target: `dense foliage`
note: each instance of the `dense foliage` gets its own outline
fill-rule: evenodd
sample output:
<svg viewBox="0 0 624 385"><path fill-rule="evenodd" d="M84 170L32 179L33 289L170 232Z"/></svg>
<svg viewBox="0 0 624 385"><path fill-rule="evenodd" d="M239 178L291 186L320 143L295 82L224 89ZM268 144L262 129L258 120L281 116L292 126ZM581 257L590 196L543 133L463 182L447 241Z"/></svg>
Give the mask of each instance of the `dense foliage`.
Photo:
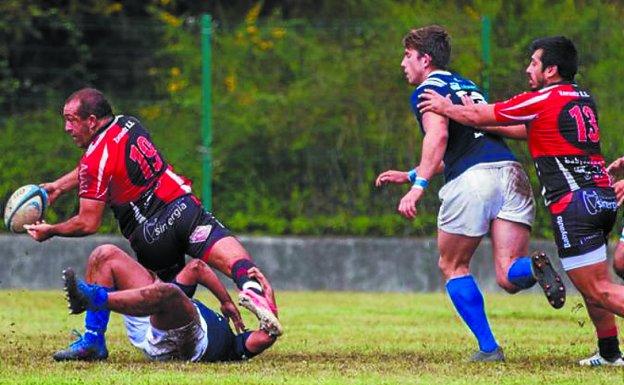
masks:
<svg viewBox="0 0 624 385"><path fill-rule="evenodd" d="M608 1L343 1L321 1L211 2L203 8L184 1L120 2L106 1L68 2L49 8L41 1L21 2L10 0L0 4L0 62L0 104L6 112L0 122L0 199L22 184L50 180L71 169L81 153L63 133L58 111L67 93L88 83L110 94L118 112L137 115L153 133L154 139L177 170L196 181L195 189L201 196L201 65L199 13L208 10L216 16L213 34L214 181L214 212L236 231L274 234L433 235L438 204L436 190L443 183L438 177L419 208L419 218L410 223L394 213L405 188L393 187L376 190L372 184L377 173L389 168L408 169L419 160L421 135L407 103L411 88L405 84L399 64L402 56L401 38L410 27L438 23L448 28L453 38L452 68L480 83L484 73L490 73L490 99L503 99L526 88L527 47L534 38L548 34L564 34L574 39L582 53L579 83L593 91L599 107L604 152L609 160L624 153L624 145L617 133L618 99L624 95L624 86L615 80L622 72L622 4ZM482 59L481 20L485 14L492 18L492 67L487 69ZM66 197L48 211L48 220L57 221L76 211L75 197ZM535 192L540 191L524 143L511 144L531 174ZM540 202L536 235L549 236L549 218ZM110 217L104 226L111 232L115 226Z"/></svg>

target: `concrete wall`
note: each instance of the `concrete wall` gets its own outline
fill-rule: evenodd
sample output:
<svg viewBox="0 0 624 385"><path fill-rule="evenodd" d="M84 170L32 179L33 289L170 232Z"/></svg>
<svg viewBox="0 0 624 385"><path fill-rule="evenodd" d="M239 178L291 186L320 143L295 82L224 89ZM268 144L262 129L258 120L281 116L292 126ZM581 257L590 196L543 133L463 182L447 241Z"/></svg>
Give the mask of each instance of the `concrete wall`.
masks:
<svg viewBox="0 0 624 385"><path fill-rule="evenodd" d="M438 254L435 239L385 238L332 238L258 237L242 236L240 239L270 280L276 290L341 290L364 291L442 291L444 283L437 267ZM96 246L106 243L113 243L130 252L129 244L124 238L111 236L92 236L84 238L54 238L43 243L37 243L27 236L6 234L0 236L0 288L21 288L44 289L61 287L61 272L64 267L72 266L82 275L89 254ZM471 267L483 290L500 290L496 285L489 240L485 239L475 255ZM552 256L557 255L552 241L532 241L531 250L543 250ZM553 261L560 267L558 259L554 256Z"/></svg>

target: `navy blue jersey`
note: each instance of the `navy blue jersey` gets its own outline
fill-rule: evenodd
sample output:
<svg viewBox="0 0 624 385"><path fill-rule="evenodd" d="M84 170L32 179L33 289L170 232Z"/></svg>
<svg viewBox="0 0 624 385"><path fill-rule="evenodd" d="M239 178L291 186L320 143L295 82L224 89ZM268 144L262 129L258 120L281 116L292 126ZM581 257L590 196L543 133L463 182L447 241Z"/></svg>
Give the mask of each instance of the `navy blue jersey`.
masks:
<svg viewBox="0 0 624 385"><path fill-rule="evenodd" d="M483 132L473 127L463 125L453 120L449 120L447 148L443 158L445 165L444 173L445 181L448 182L476 164L512 160L517 160L500 136ZM411 96L411 105L423 133L422 117L417 107L420 96L426 89L430 89L445 97L450 94L453 104L462 104L461 96L468 95L477 103L486 103L479 89L473 82L454 73L439 70L430 73L426 80L418 86Z"/></svg>

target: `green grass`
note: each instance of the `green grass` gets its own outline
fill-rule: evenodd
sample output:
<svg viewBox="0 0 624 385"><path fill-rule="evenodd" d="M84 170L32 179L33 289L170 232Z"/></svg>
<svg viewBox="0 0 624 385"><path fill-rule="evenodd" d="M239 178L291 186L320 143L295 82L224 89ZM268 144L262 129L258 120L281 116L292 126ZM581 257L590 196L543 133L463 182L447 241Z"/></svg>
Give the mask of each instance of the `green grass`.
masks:
<svg viewBox="0 0 624 385"><path fill-rule="evenodd" d="M579 298L572 297L561 311L552 310L541 297L532 295L486 295L491 325L508 358L505 364L471 364L464 362L475 347L475 343L443 294L359 293L331 292L280 292L278 298L286 334L265 354L243 363L214 364L169 362L163 363L149 362L127 342L120 317L113 314L108 334L109 358L106 362L94 363L78 362L56 363L51 358L52 353L70 342L68 331L74 328L82 330L82 316L68 316L61 291L0 291L0 384L209 384L501 384L616 384L624 381L624 369L606 368L578 368L576 361L591 354L595 348L594 333L583 308L578 310ZM213 305L204 291L198 297ZM249 326L254 325L253 319L244 314Z"/></svg>

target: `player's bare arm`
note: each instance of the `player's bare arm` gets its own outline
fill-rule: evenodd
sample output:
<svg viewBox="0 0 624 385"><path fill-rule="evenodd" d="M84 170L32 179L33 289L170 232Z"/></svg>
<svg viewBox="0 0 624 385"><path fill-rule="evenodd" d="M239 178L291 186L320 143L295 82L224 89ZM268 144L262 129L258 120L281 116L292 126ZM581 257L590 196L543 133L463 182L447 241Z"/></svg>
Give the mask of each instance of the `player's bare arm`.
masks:
<svg viewBox="0 0 624 385"><path fill-rule="evenodd" d="M49 204L52 204L58 197L64 193L72 190L78 186L78 166L75 169L64 175L52 182L46 183L42 183L41 185L46 191L48 195Z"/></svg>
<svg viewBox="0 0 624 385"><path fill-rule="evenodd" d="M447 117L464 125L481 127L499 125L495 118L494 105L488 104L481 104L479 103L465 106L453 104L449 98L443 97L434 91L430 90L425 90L420 97L422 101L417 106L422 114L429 112L433 112Z"/></svg>
<svg viewBox="0 0 624 385"><path fill-rule="evenodd" d="M480 130L486 132L507 138L511 139L522 140L527 140L528 134L526 125L522 124L517 125L505 126L488 126L480 127ZM462 95L461 100L463 105L467 106L476 104L474 100L468 95Z"/></svg>
<svg viewBox="0 0 624 385"><path fill-rule="evenodd" d="M24 226L30 236L40 242L44 241L54 236L73 237L77 237L89 235L95 233L98 229L100 225L105 207L105 202L81 198L79 213L66 221L56 224L39 223L32 225Z"/></svg>
<svg viewBox="0 0 624 385"><path fill-rule="evenodd" d="M432 112L423 113L422 120L422 124L425 135L423 140L421 156L421 161L418 168L418 173L419 177L428 180L440 171L440 167L446 149L448 138L448 118ZM425 193L423 188L412 187L408 193L401 199L398 208L399 213L408 219L414 219L417 214L416 205Z"/></svg>
<svg viewBox="0 0 624 385"><path fill-rule="evenodd" d="M375 182L375 187L380 187L385 184L404 184L410 182L409 177L409 172L405 171L393 170L388 170L378 175L378 176ZM444 164L445 163L441 162L436 169L434 175L444 172ZM416 167L415 170L418 175L420 175L419 167Z"/></svg>

